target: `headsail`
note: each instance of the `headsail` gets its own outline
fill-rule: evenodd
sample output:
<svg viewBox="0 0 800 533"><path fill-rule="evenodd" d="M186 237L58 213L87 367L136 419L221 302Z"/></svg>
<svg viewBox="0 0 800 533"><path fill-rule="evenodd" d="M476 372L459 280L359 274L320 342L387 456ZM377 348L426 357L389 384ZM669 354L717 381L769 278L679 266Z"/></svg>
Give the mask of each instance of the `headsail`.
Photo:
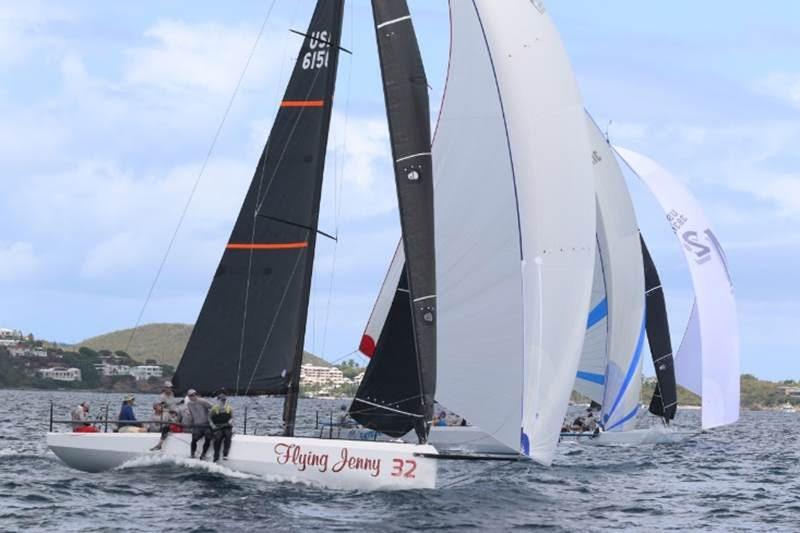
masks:
<svg viewBox="0 0 800 533"><path fill-rule="evenodd" d="M602 262L599 246L596 255L590 310L587 320L585 337L579 365L574 386L574 390L601 406L604 395L606 379L606 370L608 358L608 302Z"/></svg>
<svg viewBox="0 0 800 533"><path fill-rule="evenodd" d="M437 275L439 298L437 399L513 451L522 451L543 464L551 462L577 369L585 326L556 318L588 313L595 253L595 215L589 145L580 100L560 41L540 2L521 2L500 6L496 1L451 2L451 50L447 84L433 149L436 201ZM397 250L360 347L365 354L382 351L382 337L395 319L387 314L397 286L393 279L403 266L402 250ZM568 211L576 215L560 226L548 223ZM530 78L543 68L548 75L533 83Z"/></svg>
<svg viewBox="0 0 800 533"><path fill-rule="evenodd" d="M548 465L552 460L578 366L586 323L565 318L588 315L595 256L595 201L589 145L582 102L560 39L541 2L477 0L451 3L452 41L448 81L436 138L437 270L440 288L439 361L441 378L437 387L439 401L509 447ZM488 389L492 394L475 394Z"/></svg>
<svg viewBox="0 0 800 533"><path fill-rule="evenodd" d="M677 408L677 393L672 348L664 295L658 272L643 238L641 238L645 283L646 305L646 328L649 345L657 380L656 388L648 410L653 414L661 417L667 422L674 419Z"/></svg>
<svg viewBox="0 0 800 533"><path fill-rule="evenodd" d="M681 245L690 270L695 293L696 324L692 319L675 361L678 382L702 396L702 427L709 428L735 422L739 415L740 372L738 330L733 289L724 253L702 210L687 188L654 161L633 151L617 147L618 154L645 183L661 205Z"/></svg>
<svg viewBox="0 0 800 533"><path fill-rule="evenodd" d="M290 394L285 420L289 433L292 426L301 361L320 202L322 180L338 58L344 0L325 0L318 2L270 135L186 349L176 372L174 382L179 389L194 388L206 394L222 387L235 394Z"/></svg>
<svg viewBox="0 0 800 533"><path fill-rule="evenodd" d="M642 359L645 331L645 312L644 279L638 225L632 201L622 172L604 135L587 112L586 125L591 143L598 225L597 233L607 295L608 329L608 362L605 373L605 387L601 414L603 425L607 431L632 429L635 424L640 401Z"/></svg>
<svg viewBox="0 0 800 533"><path fill-rule="evenodd" d="M410 305L411 347L404 357L394 357L390 349L374 359L355 399L350 414L362 424L375 427L390 434L403 433L414 427L421 442L425 442L433 415L434 392L436 383L436 302L433 192L429 103L427 82L408 7L404 0L373 0L372 2L393 156L406 264L400 283L406 282L406 292L399 288L396 303ZM390 420L387 415L397 421L385 430L381 426ZM415 378L411 384L406 381L411 375ZM397 347L408 349L402 342Z"/></svg>

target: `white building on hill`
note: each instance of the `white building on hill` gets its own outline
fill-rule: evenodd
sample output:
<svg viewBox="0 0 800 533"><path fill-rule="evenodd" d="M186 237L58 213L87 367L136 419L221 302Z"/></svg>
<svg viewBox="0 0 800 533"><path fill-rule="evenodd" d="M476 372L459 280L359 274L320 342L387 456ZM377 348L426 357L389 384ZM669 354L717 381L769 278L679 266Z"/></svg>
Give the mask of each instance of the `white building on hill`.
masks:
<svg viewBox="0 0 800 533"><path fill-rule="evenodd" d="M139 365L131 368L129 374L134 376L137 381L141 381L146 380L151 377L161 378L163 374L163 370L162 367L155 365Z"/></svg>
<svg viewBox="0 0 800 533"><path fill-rule="evenodd" d="M334 385L334 387L351 381L345 378L341 370L335 367L319 366L304 363L301 367L301 382L305 384Z"/></svg>
<svg viewBox="0 0 800 533"><path fill-rule="evenodd" d="M104 376L119 376L130 375L131 371L131 367L127 365L114 365L106 363L101 363L93 365L97 371L97 372Z"/></svg>
<svg viewBox="0 0 800 533"><path fill-rule="evenodd" d="M80 369L76 368L50 368L38 370L38 372L42 378L68 382L81 381L82 377Z"/></svg>
<svg viewBox="0 0 800 533"><path fill-rule="evenodd" d="M6 328L0 328L0 346L8 346L6 347L15 346L22 338L22 332Z"/></svg>
<svg viewBox="0 0 800 533"><path fill-rule="evenodd" d="M42 347L30 347L19 345L7 348L12 357L35 357L46 358L48 354L46 349Z"/></svg>

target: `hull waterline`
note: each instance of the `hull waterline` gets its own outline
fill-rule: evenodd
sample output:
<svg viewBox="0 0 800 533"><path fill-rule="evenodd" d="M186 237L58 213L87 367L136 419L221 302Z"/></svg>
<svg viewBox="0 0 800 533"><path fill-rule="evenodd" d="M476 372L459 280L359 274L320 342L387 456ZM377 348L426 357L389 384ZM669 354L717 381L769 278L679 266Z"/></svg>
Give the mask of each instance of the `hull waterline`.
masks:
<svg viewBox="0 0 800 533"><path fill-rule="evenodd" d="M606 446L634 446L648 444L661 444L678 443L697 433L678 431L671 428L658 427L643 429L638 429L626 431L612 431L596 434L589 432L579 432L561 433L562 442L576 441L587 444Z"/></svg>

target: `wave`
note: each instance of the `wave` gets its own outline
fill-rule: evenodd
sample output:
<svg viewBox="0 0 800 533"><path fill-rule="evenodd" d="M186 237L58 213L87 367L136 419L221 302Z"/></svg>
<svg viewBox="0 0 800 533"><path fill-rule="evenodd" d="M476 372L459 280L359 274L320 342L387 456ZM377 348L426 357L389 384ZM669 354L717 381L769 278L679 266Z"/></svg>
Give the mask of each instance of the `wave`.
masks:
<svg viewBox="0 0 800 533"><path fill-rule="evenodd" d="M180 457L165 455L146 455L129 460L115 469L118 470L166 465L175 465L187 468L204 471L210 473L222 475L226 477L238 479L260 479L256 476L236 471L216 463L209 461L202 461L185 457Z"/></svg>

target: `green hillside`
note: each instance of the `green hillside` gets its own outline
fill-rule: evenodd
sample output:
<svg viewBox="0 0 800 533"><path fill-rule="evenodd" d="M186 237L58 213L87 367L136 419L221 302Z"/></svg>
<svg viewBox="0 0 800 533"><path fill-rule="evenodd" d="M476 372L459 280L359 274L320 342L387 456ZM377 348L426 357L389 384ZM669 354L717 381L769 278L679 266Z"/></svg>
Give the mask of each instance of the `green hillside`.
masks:
<svg viewBox="0 0 800 533"><path fill-rule="evenodd" d="M193 325L173 323L171 324L147 324L138 328L128 349L127 353L140 362L153 359L162 364L177 366L191 333ZM131 329L125 329L86 339L75 346L78 347L85 346L96 351L105 350L113 351L125 350L131 337ZM316 365L331 366L328 362L312 354L304 352L304 363L311 363Z"/></svg>

